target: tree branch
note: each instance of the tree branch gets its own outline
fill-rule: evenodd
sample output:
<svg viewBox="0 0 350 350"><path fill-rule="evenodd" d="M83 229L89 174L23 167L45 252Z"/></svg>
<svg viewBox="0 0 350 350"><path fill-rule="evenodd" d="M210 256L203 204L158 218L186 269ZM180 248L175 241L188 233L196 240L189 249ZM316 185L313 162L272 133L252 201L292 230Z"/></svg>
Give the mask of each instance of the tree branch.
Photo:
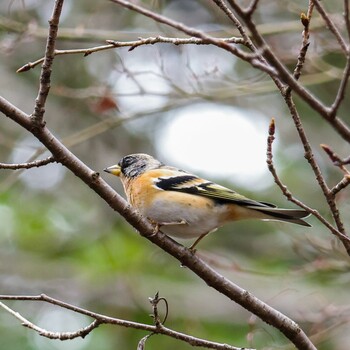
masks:
<svg viewBox="0 0 350 350"><path fill-rule="evenodd" d="M211 36L204 33L204 32L191 27L189 27L179 22L170 19L166 17L148 10L140 6L125 0L111 0L111 1L131 10L139 13L156 21L167 25L191 36L195 37L200 38L211 44L227 51L240 58L245 61L249 62L253 66L271 75L276 75L275 70L271 67L265 64L258 59L259 55L247 53L233 46L223 42Z"/></svg>
<svg viewBox="0 0 350 350"><path fill-rule="evenodd" d="M10 169L14 170L23 169L29 169L35 167L39 167L44 166L50 163L52 163L56 161L53 156L50 156L46 158L41 160L38 160L30 162L13 164L0 163L0 169Z"/></svg>
<svg viewBox="0 0 350 350"><path fill-rule="evenodd" d="M310 106L322 116L346 141L350 142L350 128L345 122L338 117L333 115L331 108L327 107L308 90L304 88L282 63L274 53L261 34L255 24L252 20L251 16L247 15L237 2L234 0L227 0L230 5L243 20L250 32L255 43L259 50L261 50L263 56L266 60L279 74L279 78L295 92Z"/></svg>
<svg viewBox="0 0 350 350"><path fill-rule="evenodd" d="M298 349L309 350L316 350L315 347L297 323L257 298L248 292L224 277L214 270L197 256L192 253L189 249L184 247L169 237L159 232L155 233L152 225L133 208L100 177L98 173L92 170L66 148L45 126L39 129L33 128L29 116L0 96L0 111L8 117L29 131L50 151L57 161L64 165L85 183L112 207L116 211L122 215L129 223L139 231L140 235L144 237L180 261L183 266L186 266L204 281L208 285L249 311L260 317L263 321L271 325L282 332Z"/></svg>
<svg viewBox="0 0 350 350"><path fill-rule="evenodd" d="M257 8L259 0L251 0L251 3L244 11L246 15L246 16L250 16L251 17L253 15Z"/></svg>
<svg viewBox="0 0 350 350"><path fill-rule="evenodd" d="M34 111L31 117L35 123L35 126L38 127L42 126L45 109L46 100L50 89L50 85L51 75L52 69L51 69L54 58L55 45L57 36L58 30L59 21L64 0L55 0L55 3L51 19L49 21L50 26L49 33L47 39L44 62L41 70L40 81L40 86L37 98L36 99Z"/></svg>
<svg viewBox="0 0 350 350"><path fill-rule="evenodd" d="M347 43L346 43L338 29L332 19L328 14L319 0L313 0L313 2L318 12L319 12L326 24L328 29L333 33L340 46L346 55L350 54L349 53L349 47ZM344 10L346 11L346 5Z"/></svg>
<svg viewBox="0 0 350 350"><path fill-rule="evenodd" d="M193 346L202 347L219 350L254 350L252 349L242 348L210 341L192 336L179 332L173 330L166 327L160 322L158 322L153 325L149 325L125 320L111 317L90 311L61 301L44 294L33 296L0 295L0 300L9 300L34 301L45 302L92 318L95 320L87 326L72 332L54 332L48 331L34 324L12 309L0 301L0 306L5 310L22 322L22 325L35 331L40 335L50 339L69 340L74 339L79 337L83 338L86 336L99 326L103 324L107 324L116 325L124 327L147 331L153 334L162 334L185 342ZM158 312L156 308L153 307L153 313ZM166 300L163 298L159 298L158 300Z"/></svg>
<svg viewBox="0 0 350 350"><path fill-rule="evenodd" d="M273 118L270 123L267 144L267 162L268 168L273 177L275 182L281 190L287 199L312 214L336 236L340 239L347 251L350 256L350 238L342 232L333 226L316 210L308 206L303 202L294 197L287 187L280 179L275 168L273 161L273 156L272 147L275 137L275 122ZM316 176L321 176L323 180L321 173Z"/></svg>
<svg viewBox="0 0 350 350"><path fill-rule="evenodd" d="M157 37L140 38L139 40L129 41L121 42L123 41L105 40L109 44L83 49L57 50L54 51L54 56L64 55L71 54L83 54L85 57L93 53L101 51L123 47L130 47L129 52L140 46L145 45L153 45L157 43L170 43L176 45L185 45L189 44L202 45L209 45L209 43L202 39L198 38L175 38L171 37L155 36ZM25 72L32 69L45 60L45 56L33 62L29 62L21 67L16 71L18 73ZM244 39L235 37L228 38L217 38L225 43L244 44Z"/></svg>

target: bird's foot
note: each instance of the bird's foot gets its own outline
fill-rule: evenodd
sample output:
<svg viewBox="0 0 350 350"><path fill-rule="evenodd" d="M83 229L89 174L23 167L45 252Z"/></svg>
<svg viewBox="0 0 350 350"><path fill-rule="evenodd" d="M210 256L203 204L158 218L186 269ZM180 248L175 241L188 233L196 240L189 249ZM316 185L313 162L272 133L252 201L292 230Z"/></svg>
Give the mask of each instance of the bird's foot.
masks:
<svg viewBox="0 0 350 350"><path fill-rule="evenodd" d="M154 228L154 233L151 235L154 236L160 232L161 232L161 228L162 226L177 225L181 225L188 224L187 221L183 220L174 222L158 222L153 220L149 218L148 219Z"/></svg>

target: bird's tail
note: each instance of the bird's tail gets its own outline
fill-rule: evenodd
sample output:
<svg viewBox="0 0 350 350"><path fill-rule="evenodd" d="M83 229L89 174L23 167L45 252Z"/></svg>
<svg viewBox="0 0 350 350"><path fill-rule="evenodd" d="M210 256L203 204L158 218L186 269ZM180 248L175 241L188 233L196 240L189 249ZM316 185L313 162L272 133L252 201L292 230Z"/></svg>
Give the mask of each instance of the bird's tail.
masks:
<svg viewBox="0 0 350 350"><path fill-rule="evenodd" d="M285 209L266 207L255 207L251 206L250 209L254 209L254 210L259 212L264 215L260 218L267 220L275 220L287 222L296 224L304 226L311 227L311 225L302 219L307 217L310 215L307 211L300 209Z"/></svg>

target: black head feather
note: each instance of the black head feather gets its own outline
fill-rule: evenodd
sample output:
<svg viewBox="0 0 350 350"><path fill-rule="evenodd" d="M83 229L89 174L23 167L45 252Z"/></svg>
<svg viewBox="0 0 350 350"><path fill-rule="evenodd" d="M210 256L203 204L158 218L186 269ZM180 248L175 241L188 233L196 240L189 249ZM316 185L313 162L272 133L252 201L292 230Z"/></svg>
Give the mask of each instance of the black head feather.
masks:
<svg viewBox="0 0 350 350"><path fill-rule="evenodd" d="M121 168L121 171L125 177L130 177L128 178L136 177L148 170L157 169L163 164L151 156L146 154L138 153L140 154L134 154L128 155L124 157L120 160L118 164Z"/></svg>

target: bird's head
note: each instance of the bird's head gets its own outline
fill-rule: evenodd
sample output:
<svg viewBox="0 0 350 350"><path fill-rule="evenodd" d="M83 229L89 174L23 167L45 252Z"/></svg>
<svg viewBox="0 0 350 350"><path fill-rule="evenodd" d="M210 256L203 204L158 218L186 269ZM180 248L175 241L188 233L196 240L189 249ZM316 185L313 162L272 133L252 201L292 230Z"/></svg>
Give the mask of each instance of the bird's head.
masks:
<svg viewBox="0 0 350 350"><path fill-rule="evenodd" d="M124 157L116 164L104 169L105 172L110 173L116 176L123 176L127 178L131 178L136 177L148 170L156 169L163 164L151 156L146 154L139 153L135 154L128 155Z"/></svg>

